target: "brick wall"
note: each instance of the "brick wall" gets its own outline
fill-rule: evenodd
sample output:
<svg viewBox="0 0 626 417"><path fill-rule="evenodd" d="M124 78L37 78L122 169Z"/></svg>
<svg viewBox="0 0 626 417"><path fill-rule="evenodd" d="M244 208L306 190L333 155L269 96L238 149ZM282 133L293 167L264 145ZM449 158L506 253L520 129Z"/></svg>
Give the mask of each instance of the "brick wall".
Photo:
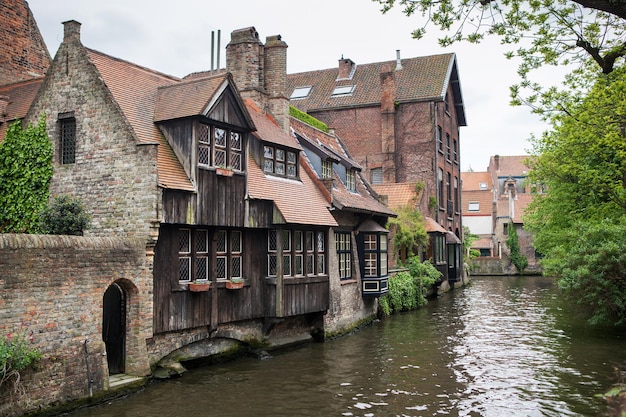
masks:
<svg viewBox="0 0 626 417"><path fill-rule="evenodd" d="M116 236L149 237L155 224L160 196L160 192L157 186L157 145L139 143L89 58L86 50L80 42L79 34L80 24L75 22L66 24L66 35L37 97L28 113L27 120L32 123L42 114L46 115L47 133L54 146L54 174L50 187L51 196L67 194L80 198L93 218L92 228L85 232L87 236ZM76 122L76 142L75 163L61 165L59 147L59 114L72 112Z"/></svg>
<svg viewBox="0 0 626 417"><path fill-rule="evenodd" d="M0 51L0 85L8 84L44 75L50 63L50 56L33 16L25 0L3 0L0 4Z"/></svg>
<svg viewBox="0 0 626 417"><path fill-rule="evenodd" d="M85 355L85 340L89 353L89 365L93 382L92 390L95 394L107 388L108 369L102 333L102 321L103 293L115 281L126 290L128 299L127 372L143 376L150 371L144 345L150 329L140 322L151 324L151 274L146 274L146 245L138 239L94 238L71 236L53 236L5 234L0 236L0 332L4 335L18 331L33 331L33 345L44 353L36 372L25 372L23 380L27 395L20 400L12 402L0 401L0 415L11 415L75 399L88 397L89 391Z"/></svg>

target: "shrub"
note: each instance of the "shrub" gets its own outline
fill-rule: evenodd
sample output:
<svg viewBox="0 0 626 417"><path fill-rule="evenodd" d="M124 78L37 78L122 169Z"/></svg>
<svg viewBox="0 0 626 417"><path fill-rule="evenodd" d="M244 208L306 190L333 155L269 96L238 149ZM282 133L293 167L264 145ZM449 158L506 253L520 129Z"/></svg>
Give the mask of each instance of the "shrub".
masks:
<svg viewBox="0 0 626 417"><path fill-rule="evenodd" d="M20 395L24 392L21 383L21 371L27 368L32 367L41 359L41 352L35 347L31 345L34 343L33 336L32 330L27 337L25 333L7 334L0 338L0 395L11 397L14 395Z"/></svg>
<svg viewBox="0 0 626 417"><path fill-rule="evenodd" d="M62 195L54 198L52 202L41 214L41 228L43 232L47 234L68 235L82 235L84 230L88 228L91 220L89 215L85 211L83 206L80 200L67 195Z"/></svg>
<svg viewBox="0 0 626 417"><path fill-rule="evenodd" d="M390 315L391 313L415 309L427 303L426 294L427 290L440 278L441 274L429 261L421 263L417 257L410 257L407 263L408 272L401 272L389 278L389 292L384 296L379 299L379 307L383 315Z"/></svg>

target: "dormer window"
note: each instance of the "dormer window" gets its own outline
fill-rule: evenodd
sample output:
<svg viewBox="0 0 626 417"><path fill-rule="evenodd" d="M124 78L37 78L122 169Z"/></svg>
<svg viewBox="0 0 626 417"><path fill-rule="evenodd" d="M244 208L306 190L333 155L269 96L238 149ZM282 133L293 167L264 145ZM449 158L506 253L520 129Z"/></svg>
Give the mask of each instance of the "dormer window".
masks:
<svg viewBox="0 0 626 417"><path fill-rule="evenodd" d="M241 132L213 126L202 123L198 125L198 165L202 167L229 167L237 171L243 171L243 135Z"/></svg>
<svg viewBox="0 0 626 417"><path fill-rule="evenodd" d="M263 157L264 155L263 169L265 173L292 178L297 178L298 173L297 164L297 156L296 152L286 149L274 146L264 145L263 149L264 151Z"/></svg>
<svg viewBox="0 0 626 417"><path fill-rule="evenodd" d="M356 192L356 177L355 170L351 169L348 169L346 173L346 184L345 184L347 189L353 192Z"/></svg>
<svg viewBox="0 0 626 417"><path fill-rule="evenodd" d="M322 163L322 171L321 178L325 179L326 178L332 178L332 171L333 173L332 165L333 165L332 161L328 160L323 160Z"/></svg>

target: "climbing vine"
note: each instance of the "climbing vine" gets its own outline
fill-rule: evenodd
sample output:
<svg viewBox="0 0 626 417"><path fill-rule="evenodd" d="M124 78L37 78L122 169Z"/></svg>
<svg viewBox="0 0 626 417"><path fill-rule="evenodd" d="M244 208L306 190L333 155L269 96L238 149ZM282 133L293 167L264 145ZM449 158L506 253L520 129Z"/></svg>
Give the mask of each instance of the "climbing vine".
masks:
<svg viewBox="0 0 626 417"><path fill-rule="evenodd" d="M528 260L520 251L518 235L513 223L509 222L508 226L508 230L507 245L510 250L510 258L511 262L517 269L519 274L522 274L524 270L528 265Z"/></svg>
<svg viewBox="0 0 626 417"><path fill-rule="evenodd" d="M52 163L53 147L46 133L45 117L41 117L36 126L30 125L24 130L19 120L9 126L4 140L0 145L0 233L36 233L39 229L39 213L47 205L49 193L49 186L53 171Z"/></svg>

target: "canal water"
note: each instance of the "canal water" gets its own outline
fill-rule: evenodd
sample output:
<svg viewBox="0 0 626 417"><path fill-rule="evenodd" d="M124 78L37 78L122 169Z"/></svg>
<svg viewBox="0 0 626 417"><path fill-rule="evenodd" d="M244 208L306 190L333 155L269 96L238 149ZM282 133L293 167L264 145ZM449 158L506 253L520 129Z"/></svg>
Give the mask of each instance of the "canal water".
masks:
<svg viewBox="0 0 626 417"><path fill-rule="evenodd" d="M102 406L79 411L72 416L214 416L218 417L241 416L494 416L599 416L607 413L603 400L593 396L607 390L615 381L613 366L626 363L626 340L622 329L589 327L560 297L552 281L542 277L474 277L470 286L444 295L418 311L396 315L348 336L324 343L313 343L295 349L274 353L267 359L246 358L190 371L179 378L149 385L144 391Z"/></svg>

